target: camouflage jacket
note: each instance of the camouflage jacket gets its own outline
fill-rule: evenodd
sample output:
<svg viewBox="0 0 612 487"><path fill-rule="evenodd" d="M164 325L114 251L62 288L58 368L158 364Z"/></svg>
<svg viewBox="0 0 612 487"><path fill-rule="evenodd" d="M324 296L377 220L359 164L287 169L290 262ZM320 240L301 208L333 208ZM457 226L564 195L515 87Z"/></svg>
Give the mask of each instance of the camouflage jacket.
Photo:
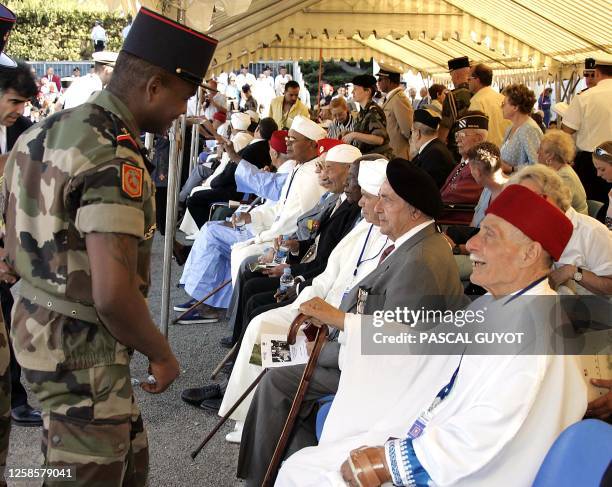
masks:
<svg viewBox="0 0 612 487"><path fill-rule="evenodd" d="M60 299L93 306L90 265L85 243L86 233L101 232L127 234L139 238L138 271L144 296L148 292L150 251L155 224L154 189L141 152L138 129L130 112L120 100L108 91L96 92L84 105L57 113L26 131L17 142L7 162L3 190L5 224L5 245L9 262L20 276L34 287ZM102 324L87 322L62 315L34 304L23 297L16 302L11 334L17 359L22 366L33 370L52 371L59 367L73 369L116 363L128 363L127 349L115 340Z"/></svg>
<svg viewBox="0 0 612 487"><path fill-rule="evenodd" d="M355 123L354 130L356 132L380 136L384 139L383 144L377 146L359 141L354 141L353 144L364 154L373 153L377 153L387 157L391 157L391 149L389 145L389 136L386 127L386 118L383 109L373 101L371 100L359 113Z"/></svg>
<svg viewBox="0 0 612 487"><path fill-rule="evenodd" d="M452 153L456 162L461 160L455 138L456 131L457 131L456 121L468 110L472 95L466 82L460 85L449 93L444 100L440 125L448 129L447 146Z"/></svg>

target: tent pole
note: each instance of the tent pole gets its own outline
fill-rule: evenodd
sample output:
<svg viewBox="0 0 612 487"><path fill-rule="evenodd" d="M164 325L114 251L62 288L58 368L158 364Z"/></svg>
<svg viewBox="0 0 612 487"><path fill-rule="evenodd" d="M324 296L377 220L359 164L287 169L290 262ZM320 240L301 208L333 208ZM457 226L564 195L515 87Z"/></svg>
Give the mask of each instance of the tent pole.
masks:
<svg viewBox="0 0 612 487"><path fill-rule="evenodd" d="M189 160L190 162L189 167L190 175L197 163L197 153L199 145L199 123L193 123L192 128L191 139L190 156ZM198 88L196 95L196 107L195 116L199 118L200 112L200 100L201 88Z"/></svg>
<svg viewBox="0 0 612 487"><path fill-rule="evenodd" d="M184 140L186 125L186 117L184 113L177 119L173 123L170 133L169 164L168 177L168 190L166 208L164 247L164 256L162 274L162 285L160 330L167 339L169 318L172 252L173 243L175 238L180 177L184 148ZM184 1L180 0L176 18L179 23L184 23L185 16Z"/></svg>
<svg viewBox="0 0 612 487"><path fill-rule="evenodd" d="M315 119L317 118L320 112L321 89L322 77L322 64L323 60L322 55L322 48L320 48L319 57L319 73L318 80L317 101L317 109L315 113Z"/></svg>

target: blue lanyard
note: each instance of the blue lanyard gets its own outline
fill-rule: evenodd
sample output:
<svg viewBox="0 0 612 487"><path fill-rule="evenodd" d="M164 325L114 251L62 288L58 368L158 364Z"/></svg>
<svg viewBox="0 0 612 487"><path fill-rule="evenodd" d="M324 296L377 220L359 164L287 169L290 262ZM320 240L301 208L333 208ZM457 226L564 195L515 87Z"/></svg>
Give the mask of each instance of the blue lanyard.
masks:
<svg viewBox="0 0 612 487"><path fill-rule="evenodd" d="M543 276L543 277L533 282L528 286L509 298L509 299L504 302L504 305L506 305L515 299L524 294L531 289L535 287L545 279L547 278L547 276Z"/></svg>
<svg viewBox="0 0 612 487"><path fill-rule="evenodd" d="M367 259L362 259L374 225L372 223L371 225L363 245L355 268L353 273L353 277L356 277L359 268L362 263L367 262L376 258L381 253L385 246L389 238L387 238L381 249L372 257Z"/></svg>
<svg viewBox="0 0 612 487"><path fill-rule="evenodd" d="M455 382L464 356L465 350L463 351L460 361L451 378L448 384L441 389L436 396L432 405L434 407L447 397L451 391L453 387Z"/></svg>

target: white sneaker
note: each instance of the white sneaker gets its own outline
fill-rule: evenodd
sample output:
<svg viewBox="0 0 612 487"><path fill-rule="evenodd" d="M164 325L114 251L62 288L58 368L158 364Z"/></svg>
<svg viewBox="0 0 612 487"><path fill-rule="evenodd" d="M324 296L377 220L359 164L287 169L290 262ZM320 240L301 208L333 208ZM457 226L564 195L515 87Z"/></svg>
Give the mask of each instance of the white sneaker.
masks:
<svg viewBox="0 0 612 487"><path fill-rule="evenodd" d="M227 442L236 444L240 444L244 425L244 422L241 421L237 421L236 423L233 431L227 434L225 438Z"/></svg>

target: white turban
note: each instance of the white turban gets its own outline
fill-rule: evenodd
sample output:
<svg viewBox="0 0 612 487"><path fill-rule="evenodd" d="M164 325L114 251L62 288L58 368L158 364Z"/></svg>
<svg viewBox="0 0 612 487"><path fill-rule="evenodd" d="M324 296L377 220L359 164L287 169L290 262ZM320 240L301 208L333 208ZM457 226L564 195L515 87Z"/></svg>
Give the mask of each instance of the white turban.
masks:
<svg viewBox="0 0 612 487"><path fill-rule="evenodd" d="M559 115L563 117L567 111L569 107L568 103L562 102L558 102L552 107L552 111Z"/></svg>
<svg viewBox="0 0 612 487"><path fill-rule="evenodd" d="M339 144L330 149L325 157L326 161L350 164L363 155L360 150L354 146L346 144Z"/></svg>
<svg viewBox="0 0 612 487"><path fill-rule="evenodd" d="M358 178L358 182L362 190L363 190L372 195L378 195L382 185L386 179L386 169L388 162L386 159L380 159L376 160L364 160L360 162Z"/></svg>
<svg viewBox="0 0 612 487"><path fill-rule="evenodd" d="M236 152L239 152L245 147L253 140L253 136L246 132L240 132L232 137L232 143Z"/></svg>
<svg viewBox="0 0 612 487"><path fill-rule="evenodd" d="M244 113L236 112L231 115L231 125L234 129L239 130L247 130L251 123L251 118L248 114Z"/></svg>
<svg viewBox="0 0 612 487"><path fill-rule="evenodd" d="M308 118L298 115L294 119L290 129L295 131L301 134L307 138L311 140L316 141L327 137L327 132L316 123Z"/></svg>
<svg viewBox="0 0 612 487"><path fill-rule="evenodd" d="M226 137L227 135L228 130L229 122L226 121L217 128L217 134L223 137Z"/></svg>

